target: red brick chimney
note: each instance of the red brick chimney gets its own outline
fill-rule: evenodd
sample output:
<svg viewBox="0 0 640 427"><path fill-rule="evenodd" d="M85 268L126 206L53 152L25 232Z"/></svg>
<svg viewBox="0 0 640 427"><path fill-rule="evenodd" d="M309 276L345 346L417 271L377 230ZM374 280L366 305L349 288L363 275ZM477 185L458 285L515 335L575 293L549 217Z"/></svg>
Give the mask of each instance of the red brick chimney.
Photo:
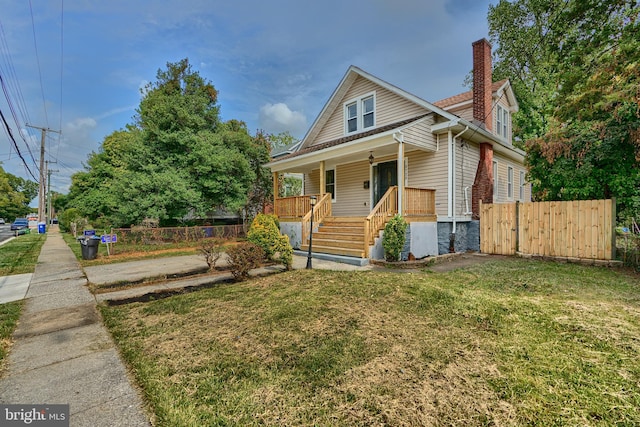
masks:
<svg viewBox="0 0 640 427"><path fill-rule="evenodd" d="M484 125L485 129L492 131L492 67L491 44L484 38L472 43L473 53L473 118L477 121Z"/></svg>
<svg viewBox="0 0 640 427"><path fill-rule="evenodd" d="M479 219L479 199L484 203L493 203L493 148L491 144L486 142L484 143L480 143L480 158L473 186L472 187L472 207L473 219Z"/></svg>

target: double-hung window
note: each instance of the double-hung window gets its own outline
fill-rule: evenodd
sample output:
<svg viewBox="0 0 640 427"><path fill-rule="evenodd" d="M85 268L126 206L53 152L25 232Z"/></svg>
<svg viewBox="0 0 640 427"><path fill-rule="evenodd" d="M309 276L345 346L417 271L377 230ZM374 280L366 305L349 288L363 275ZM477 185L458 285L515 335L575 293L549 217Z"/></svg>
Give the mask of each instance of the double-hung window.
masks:
<svg viewBox="0 0 640 427"><path fill-rule="evenodd" d="M496 111L497 111L496 120L496 131L497 135L501 136L504 138L508 138L508 130L509 114L508 110L498 104Z"/></svg>
<svg viewBox="0 0 640 427"><path fill-rule="evenodd" d="M375 93L371 93L345 103L345 133L348 134L361 131L375 126Z"/></svg>
<svg viewBox="0 0 640 427"><path fill-rule="evenodd" d="M513 167L509 166L508 165L507 174L507 196L509 200L513 199L514 181L513 183L514 175L513 171L514 173Z"/></svg>
<svg viewBox="0 0 640 427"><path fill-rule="evenodd" d="M525 197L525 173L524 171L520 171L520 179L519 196L519 200L524 201Z"/></svg>

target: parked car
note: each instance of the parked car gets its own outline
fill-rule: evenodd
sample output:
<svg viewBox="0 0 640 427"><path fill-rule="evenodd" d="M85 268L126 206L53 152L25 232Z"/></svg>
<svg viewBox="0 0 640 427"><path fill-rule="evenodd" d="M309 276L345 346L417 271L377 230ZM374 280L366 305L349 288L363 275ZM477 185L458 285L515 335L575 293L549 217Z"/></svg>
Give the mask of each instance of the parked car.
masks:
<svg viewBox="0 0 640 427"><path fill-rule="evenodd" d="M11 225L11 230L14 231L21 230L29 227L29 221L25 218L16 218L14 222Z"/></svg>
<svg viewBox="0 0 640 427"><path fill-rule="evenodd" d="M4 225L5 223L5 222L4 218L0 218L0 225Z"/></svg>

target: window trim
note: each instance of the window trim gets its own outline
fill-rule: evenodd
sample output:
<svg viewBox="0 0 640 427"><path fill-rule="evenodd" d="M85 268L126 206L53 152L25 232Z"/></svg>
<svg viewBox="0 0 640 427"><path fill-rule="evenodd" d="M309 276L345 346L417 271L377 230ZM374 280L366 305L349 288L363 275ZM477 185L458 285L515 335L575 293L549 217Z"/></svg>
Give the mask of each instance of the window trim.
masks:
<svg viewBox="0 0 640 427"><path fill-rule="evenodd" d="M377 120L376 116L377 108L376 91L372 91L344 102L343 106L344 116L344 134L347 135L358 133L368 129L375 128ZM373 122L371 126L364 128L364 119L365 113L364 110L364 102L370 98L373 99L373 110L365 114L371 114L373 117ZM348 108L356 104L356 129L353 131L349 131L349 119Z"/></svg>
<svg viewBox="0 0 640 427"><path fill-rule="evenodd" d="M499 168L497 160L493 160L493 200L494 204L498 199L499 191L499 184L498 186L499 180L498 176L499 174Z"/></svg>
<svg viewBox="0 0 640 427"><path fill-rule="evenodd" d="M514 196L514 169L512 166L508 166L507 169L507 199L512 200Z"/></svg>

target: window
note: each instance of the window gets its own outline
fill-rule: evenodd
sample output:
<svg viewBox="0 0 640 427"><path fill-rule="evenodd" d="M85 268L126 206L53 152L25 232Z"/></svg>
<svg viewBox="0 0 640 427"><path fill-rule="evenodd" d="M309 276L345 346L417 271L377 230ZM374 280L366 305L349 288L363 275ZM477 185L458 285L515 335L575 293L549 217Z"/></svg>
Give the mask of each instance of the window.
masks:
<svg viewBox="0 0 640 427"><path fill-rule="evenodd" d="M357 129L357 104L355 101L354 103L347 105L347 133L355 132Z"/></svg>
<svg viewBox="0 0 640 427"><path fill-rule="evenodd" d="M513 167L509 166L507 170L507 195L508 199L512 199L513 197L513 171L514 173Z"/></svg>
<svg viewBox="0 0 640 427"><path fill-rule="evenodd" d="M375 94L369 94L352 101L345 104L345 131L347 134L363 130L375 126Z"/></svg>
<svg viewBox="0 0 640 427"><path fill-rule="evenodd" d="M524 171L520 171L520 180L519 195L519 199L522 201L524 201L525 197L525 173Z"/></svg>
<svg viewBox="0 0 640 427"><path fill-rule="evenodd" d="M336 196L335 191L335 169L330 169L332 170L326 170L325 173L325 193L331 193L331 197L334 201Z"/></svg>
<svg viewBox="0 0 640 427"><path fill-rule="evenodd" d="M493 161L493 201L496 202L498 198L498 163L495 161Z"/></svg>
<svg viewBox="0 0 640 427"><path fill-rule="evenodd" d="M496 127L496 131L497 135L507 138L508 136L508 128L509 114L508 110L500 105L497 106Z"/></svg>

